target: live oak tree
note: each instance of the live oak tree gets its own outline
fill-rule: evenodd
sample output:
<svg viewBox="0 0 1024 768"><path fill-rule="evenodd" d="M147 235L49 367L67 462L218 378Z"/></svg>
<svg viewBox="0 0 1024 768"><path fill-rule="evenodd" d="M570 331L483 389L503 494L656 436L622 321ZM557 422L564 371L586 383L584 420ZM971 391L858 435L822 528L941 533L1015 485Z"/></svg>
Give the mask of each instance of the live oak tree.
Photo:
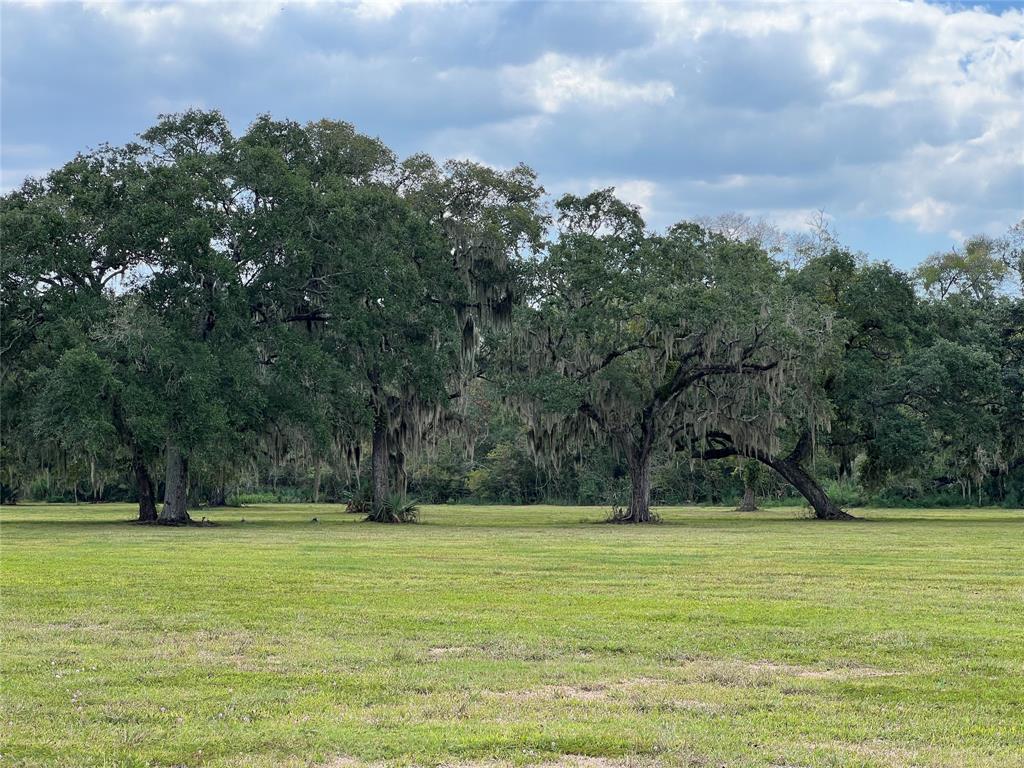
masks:
<svg viewBox="0 0 1024 768"><path fill-rule="evenodd" d="M921 337L894 373L892 382L883 395L891 405L889 418L898 418L917 439L916 466L901 469L926 485L959 487L965 498L995 489L1024 464L1024 385L1024 301L1006 295L981 301L971 294L958 294L941 302L927 300L921 308L927 319ZM879 484L889 478L868 477Z"/></svg>
<svg viewBox="0 0 1024 768"><path fill-rule="evenodd" d="M832 329L837 350L828 367L818 372L818 384L831 409L831 428L816 437L836 462L838 478L846 481L853 477L854 460L865 452L879 434L879 406L875 401L910 348L919 326L918 303L909 277L885 263L872 263L832 241L827 248L807 258L788 278L794 290L834 316Z"/></svg>
<svg viewBox="0 0 1024 768"><path fill-rule="evenodd" d="M152 322L145 327L155 334L148 342L153 356L152 368L158 370L164 429L165 491L158 522L171 525L189 522L188 501L191 464L231 447L235 436L261 424L266 414L262 384L257 374L257 343L253 329L250 277L256 270L238 246L238 234L245 227L247 190L236 182L236 141L220 113L193 111L166 117L141 136L147 161L144 216L139 225L147 235L149 274L141 276L135 293Z"/></svg>
<svg viewBox="0 0 1024 768"><path fill-rule="evenodd" d="M533 445L539 456L556 463L577 456L591 440L605 440L628 464L631 486L629 508L618 516L623 522L650 522L651 464L653 455L726 430L746 455L776 451L783 408L777 406L780 395L801 385L803 366L828 340L826 323L785 289L781 265L753 243L739 243L694 224L678 224L662 235L648 234L638 210L617 200L609 189L581 197L565 196L556 204L561 234L535 272L528 303L509 341L510 389L529 424Z"/></svg>
<svg viewBox="0 0 1024 768"><path fill-rule="evenodd" d="M957 484L966 498L995 482L1003 483L1007 475L1024 464L1022 445L1024 396L1021 345L1024 309L1019 290L1010 289L1011 278L1020 277L1023 222L1019 222L1002 238L972 236L959 248L929 257L915 273L925 293L921 306L924 319L920 335L892 392L902 410L919 424L925 434L918 464L929 467L939 485Z"/></svg>
<svg viewBox="0 0 1024 768"><path fill-rule="evenodd" d="M2 199L2 223L4 243L3 287L4 293L3 332L4 440L7 457L35 455L35 461L52 465L56 455L64 465L78 457L84 460L95 488L98 463L110 468L126 458L136 482L141 523L156 520L155 488L150 469L158 453L139 424L134 410L127 402L136 390L135 369L121 358L118 349L102 342L120 293L124 292L133 275L144 264L147 248L139 223L145 171L138 145L118 148L104 147L78 157L40 180L31 179ZM24 450L12 451L12 443L21 440Z"/></svg>
<svg viewBox="0 0 1024 768"><path fill-rule="evenodd" d="M437 163L421 154L400 161L385 145L342 122L297 123L261 117L237 138L219 113L194 111L163 118L136 143L93 150L3 196L0 347L0 500L9 501L33 485L99 500L125 481L134 487L142 522L157 519L157 493L164 485L163 523L187 523L189 503L225 503L229 483L246 475L308 483L318 499L324 474L336 499L340 484L362 482L368 464L374 518L394 519L387 497L404 492L412 466L429 467L430 444L444 444L442 496L470 491L523 499L618 495L626 473L633 488L625 520L649 520L653 462L672 473L664 453L683 451L691 494L723 493L708 459L770 467L806 497L819 518L845 517L818 480L832 475L870 491L959 487L966 499L1024 499L1024 375L1021 300L1008 285L1020 274L1020 226L1004 238L972 238L962 248L931 258L911 277L848 252L825 227L795 246L791 263L780 260L786 241L770 226L735 215L649 234L637 212L606 191L560 201L557 227L549 232L538 181L525 166L501 171L470 162ZM507 415L481 421L464 407L471 391ZM457 455L458 436L482 427L489 434L466 439L483 451L477 462ZM544 466L527 466L530 449Z"/></svg>
<svg viewBox="0 0 1024 768"><path fill-rule="evenodd" d="M1005 325L997 308L1014 306L1014 301L996 296L1001 275L998 259L982 249L984 238L975 238L968 242L970 273L965 273L959 251L927 261L918 277L927 289L925 300L915 294L910 277L883 263L872 263L836 245L807 261L790 278L796 289L833 313L839 354L821 374L821 388L832 409L831 429L818 437L835 460L839 479L853 480L856 460L858 480L869 491L904 478L931 485L934 478L978 487L984 477L1003 465L999 445L1001 392L998 359L1007 342L998 335ZM939 456L947 456L944 466L934 466ZM1012 371L1002 379L1013 381Z"/></svg>
<svg viewBox="0 0 1024 768"><path fill-rule="evenodd" d="M888 374L893 350L901 350L908 341L914 309L914 295L908 279L885 264L868 264L841 246L824 217L819 217L810 233L795 239L793 260L798 266L785 269L782 281L801 306L826 323L820 345L801 357L801 370L772 401L761 398L748 401L748 419L757 419L758 410L775 414L777 446L751 445L727 428L718 428L689 443L693 457L703 460L745 458L742 465L752 471L752 460L773 470L804 497L818 519L852 519L824 490L814 470L815 447L822 444L836 453L840 479L852 472L852 459L870 437L861 433L851 440L851 430L870 428L871 418L855 419L855 406L872 371L879 377ZM764 236L759 230L724 231L731 240L765 247ZM781 253L776 240L770 248Z"/></svg>
<svg viewBox="0 0 1024 768"><path fill-rule="evenodd" d="M826 494L808 467L816 441L835 459L838 478L852 480L856 461L861 485L873 491L897 477L930 472L930 459L944 452L940 445L967 463L955 472L961 477L968 470L976 482L985 471L980 464L994 460L998 430L985 403L992 401L997 378L992 361L982 352L978 343L962 345L935 336L939 324L926 316L909 278L885 263L871 263L832 242L808 256L787 278L792 289L832 316L834 351L813 374L813 396L784 395L790 451L743 450L726 430L715 432L701 454L705 459L741 455L752 456L775 470L803 493L819 518L847 518ZM804 420L802 413L809 403L826 403L828 419ZM944 298L943 316L948 317L949 303L977 300L972 293Z"/></svg>
<svg viewBox="0 0 1024 768"><path fill-rule="evenodd" d="M407 481L405 462L408 444L414 447L429 431L433 442L447 431L461 428L470 383L480 372L477 359L483 333L507 326L516 299L516 282L525 259L540 249L545 220L539 202L543 192L531 170L522 164L504 172L470 161L451 161L440 166L421 154L401 163L396 188L399 194L438 239L442 251L431 254L438 261L416 260L416 277L423 282L418 300L437 311L432 350L420 349L433 359L431 364L445 379L440 388L394 383L385 400L374 400L388 405L375 413L389 412L391 425L383 435L388 450L373 454L393 457L403 492ZM374 460L374 508L378 510L384 474ZM380 426L375 419L373 439L376 447L380 434Z"/></svg>
<svg viewBox="0 0 1024 768"><path fill-rule="evenodd" d="M358 134L346 123L323 121L305 126L261 118L239 143L241 175L248 189L253 224L242 236L242 249L261 254L265 264L254 309L264 336L260 345L274 377L303 347L302 360L313 361L326 378L310 380L303 402L317 405L306 415L321 426L309 432L318 451L325 449L325 435L334 434L335 451L358 465L364 444L369 444L373 520L395 520L388 502L391 490L405 491L407 457L447 424L447 417L462 402L466 383L473 375L480 330L507 320L513 299L512 287L517 259L538 246L543 225L537 205L541 192L528 168L498 171L470 162L453 162L440 166L421 154L400 162L380 141Z"/></svg>
<svg viewBox="0 0 1024 768"><path fill-rule="evenodd" d="M426 158L416 157L399 166L396 188L362 201L380 209L361 212L363 222L373 222L359 237L363 281L357 284L360 314L339 327L355 350L354 360L364 380L369 403L373 518L390 519L385 503L392 479L404 492L407 456L445 428L450 413L464 404L466 383L476 374L475 362L481 330L507 321L512 305L514 272L519 255L536 247L542 230L536 204L541 192L531 171L522 167L504 173L469 162L454 162L438 168Z"/></svg>

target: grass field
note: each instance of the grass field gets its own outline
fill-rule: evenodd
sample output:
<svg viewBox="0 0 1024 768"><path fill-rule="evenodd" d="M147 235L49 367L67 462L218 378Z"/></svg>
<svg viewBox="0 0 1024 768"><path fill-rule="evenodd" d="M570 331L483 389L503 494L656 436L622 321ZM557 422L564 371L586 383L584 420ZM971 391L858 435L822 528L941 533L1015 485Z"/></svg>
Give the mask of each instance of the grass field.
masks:
<svg viewBox="0 0 1024 768"><path fill-rule="evenodd" d="M744 514L703 508L664 510L665 524L646 527L595 525L603 509L553 507L424 507L420 526L362 524L336 507L272 506L206 512L218 527L167 529L130 526L131 506L23 506L1 511L3 687L0 766L309 766L343 768L365 764L611 766L1024 766L1024 512L1003 510L860 511L870 522L839 524L804 520L796 509Z"/></svg>

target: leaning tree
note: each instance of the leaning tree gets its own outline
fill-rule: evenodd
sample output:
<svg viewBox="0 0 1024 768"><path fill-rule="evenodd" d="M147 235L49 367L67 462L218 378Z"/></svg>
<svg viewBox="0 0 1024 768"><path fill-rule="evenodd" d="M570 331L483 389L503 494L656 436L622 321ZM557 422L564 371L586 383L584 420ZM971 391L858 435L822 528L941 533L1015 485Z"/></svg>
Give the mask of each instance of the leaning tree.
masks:
<svg viewBox="0 0 1024 768"><path fill-rule="evenodd" d="M609 189L582 197L565 196L556 204L561 233L533 274L530 297L508 339L509 393L528 421L532 445L540 458L556 464L575 457L593 440L605 441L627 462L631 483L630 506L615 517L625 522L650 522L651 464L655 452L683 447L687 450L717 434L727 434L745 457L779 452L779 436L788 421L781 396L802 388L810 400L814 385L808 371L831 342L827 319L790 292L782 279L783 267L754 243L739 243L694 224L677 224L662 235L648 234L638 210L617 200Z"/></svg>

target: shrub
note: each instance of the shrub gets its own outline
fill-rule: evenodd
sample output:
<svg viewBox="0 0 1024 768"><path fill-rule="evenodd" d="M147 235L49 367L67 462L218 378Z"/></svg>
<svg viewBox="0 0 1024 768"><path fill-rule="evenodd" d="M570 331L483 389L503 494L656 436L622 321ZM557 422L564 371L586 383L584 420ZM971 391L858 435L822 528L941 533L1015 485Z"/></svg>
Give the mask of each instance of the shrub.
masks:
<svg viewBox="0 0 1024 768"><path fill-rule="evenodd" d="M862 488L858 485L851 481L826 480L822 483L824 489L836 504L843 508L863 506L867 504L868 500Z"/></svg>
<svg viewBox="0 0 1024 768"><path fill-rule="evenodd" d="M393 523L414 523L418 521L419 508L417 502L409 500L400 495L393 495L377 510L370 509L365 520L372 522Z"/></svg>

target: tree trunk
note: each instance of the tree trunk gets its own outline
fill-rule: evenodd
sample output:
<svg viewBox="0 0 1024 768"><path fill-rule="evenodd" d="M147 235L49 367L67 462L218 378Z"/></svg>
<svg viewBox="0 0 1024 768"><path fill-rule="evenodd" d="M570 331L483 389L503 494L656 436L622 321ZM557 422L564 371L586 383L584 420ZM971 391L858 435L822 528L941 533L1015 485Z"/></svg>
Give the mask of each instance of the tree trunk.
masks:
<svg viewBox="0 0 1024 768"><path fill-rule="evenodd" d="M812 507L817 519L828 520L845 520L856 519L841 509L828 495L808 472L796 461L771 457L765 457L764 462L776 471L800 492Z"/></svg>
<svg viewBox="0 0 1024 768"><path fill-rule="evenodd" d="M743 497L737 511L749 512L758 511L754 489L750 484L745 484Z"/></svg>
<svg viewBox="0 0 1024 768"><path fill-rule="evenodd" d="M169 444L167 450L167 465L164 504L158 518L159 524L172 525L183 525L191 522L187 510L188 468L188 459L177 446Z"/></svg>
<svg viewBox="0 0 1024 768"><path fill-rule="evenodd" d="M816 481L802 466L801 460L809 454L812 442L812 436L809 431L802 434L793 451L786 458L779 458L773 455L756 449L744 451L739 450L732 438L726 433L714 433L715 440L726 444L695 454L695 458L710 459L718 459L736 456L743 456L757 460L774 470L798 490L813 508L816 519L831 520L857 520L837 506Z"/></svg>
<svg viewBox="0 0 1024 768"><path fill-rule="evenodd" d="M137 487L139 511L137 522L142 523L152 523L157 521L156 494L154 483L140 451L136 447L133 451L132 461Z"/></svg>
<svg viewBox="0 0 1024 768"><path fill-rule="evenodd" d="M853 477L853 464L851 451L844 445L839 452L838 475L840 480L847 480Z"/></svg>
<svg viewBox="0 0 1024 768"><path fill-rule="evenodd" d="M318 504L320 495L321 473L321 464L318 459L316 463L314 476L313 499L313 504Z"/></svg>
<svg viewBox="0 0 1024 768"><path fill-rule="evenodd" d="M222 467L218 474L218 478L210 492L208 500L209 507L227 507L227 494L225 472Z"/></svg>
<svg viewBox="0 0 1024 768"><path fill-rule="evenodd" d="M91 500L93 504L97 503L97 487L95 467L95 458L90 456L90 480Z"/></svg>
<svg viewBox="0 0 1024 768"><path fill-rule="evenodd" d="M651 456L650 450L645 447L636 450L628 461L631 486L631 497L626 517L622 518L621 522L640 523L647 523L653 520L650 508L651 484L650 474Z"/></svg>
<svg viewBox="0 0 1024 768"><path fill-rule="evenodd" d="M387 429L386 419L383 414L378 414L375 419L372 440L371 472L372 478L372 508L375 518L379 515L387 502L388 488L388 454L386 429Z"/></svg>

